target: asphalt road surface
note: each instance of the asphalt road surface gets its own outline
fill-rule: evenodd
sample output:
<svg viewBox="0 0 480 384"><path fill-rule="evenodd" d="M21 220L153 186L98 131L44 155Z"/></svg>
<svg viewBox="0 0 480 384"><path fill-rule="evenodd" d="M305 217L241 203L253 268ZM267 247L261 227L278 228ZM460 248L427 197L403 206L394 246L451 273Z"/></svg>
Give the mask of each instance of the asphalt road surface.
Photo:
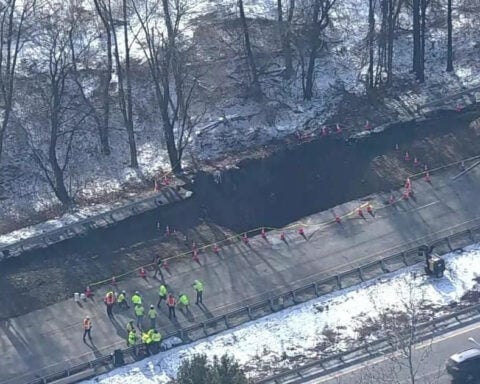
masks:
<svg viewBox="0 0 480 384"><path fill-rule="evenodd" d="M470 326L462 328L417 345L412 355L414 374L409 373L409 365L405 355L399 354L380 357L321 378L306 382L310 384L380 384L405 384L412 383L411 377L415 379L415 384L448 384L452 382L451 378L445 370L445 362L451 354L477 347L467 339L471 337L480 342L480 324L476 323Z"/></svg>
<svg viewBox="0 0 480 384"><path fill-rule="evenodd" d="M286 242L280 240L279 233L269 233L267 242L259 237L250 239L249 245L238 242L222 249L219 255L202 252L200 264L188 259L171 264L170 273L164 272L165 280L175 295L185 291L193 296L191 285L196 278L205 281L204 307L193 306L188 314L178 313L176 321L170 321L163 306L158 320L161 332L192 325L234 309L280 293L361 265L429 241L438 237L480 223L480 207L478 200L480 189L480 167L453 181L452 179L458 170L432 176L432 185L422 180L413 182L415 198L381 209L388 196L370 196L375 212L374 218L367 214L362 218L355 214L341 223L324 226L318 225L332 220L335 214L342 215L355 210L366 201L355 201L309 217L302 220L308 242L294 230L286 230ZM0 342L2 354L0 361L0 384L26 384L33 378L89 360L125 345L125 323L133 317L133 311L117 311L113 322L108 319L101 299L109 287L105 286L97 290L94 300L78 305L71 299L0 323ZM151 277L145 279L135 276L118 282L116 289L126 289L129 294L140 289L146 304L156 303L159 281ZM82 344L82 320L87 313L92 317L94 346Z"/></svg>

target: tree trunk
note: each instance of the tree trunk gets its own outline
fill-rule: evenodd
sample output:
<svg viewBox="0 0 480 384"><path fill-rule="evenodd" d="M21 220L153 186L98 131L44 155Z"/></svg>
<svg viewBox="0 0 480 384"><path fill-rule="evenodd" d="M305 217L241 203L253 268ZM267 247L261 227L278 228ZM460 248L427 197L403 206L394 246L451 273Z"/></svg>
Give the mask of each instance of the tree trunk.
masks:
<svg viewBox="0 0 480 384"><path fill-rule="evenodd" d="M427 0L421 0L421 16L420 20L421 24L421 30L420 37L421 35L420 44L419 67L419 71L417 75L417 78L420 83L423 83L425 80L425 50L426 28L426 14Z"/></svg>
<svg viewBox="0 0 480 384"><path fill-rule="evenodd" d="M136 142L134 133L133 120L132 92L131 85L130 56L130 47L128 37L127 7L126 3L127 0L123 0L124 33L125 53L125 67L126 89L126 99L127 117L126 126L128 138L130 153L130 160L131 158L130 166L133 168L138 168L138 164Z"/></svg>
<svg viewBox="0 0 480 384"><path fill-rule="evenodd" d="M261 89L258 78L258 73L255 62L253 54L251 47L250 37L247 23L244 11L243 0L238 0L239 12L244 35L245 46L247 55L247 60L250 71L251 79L251 83L250 85L253 91L254 98L261 98L262 94Z"/></svg>
<svg viewBox="0 0 480 384"><path fill-rule="evenodd" d="M394 18L394 11L395 13L394 7L393 0L384 0L388 3L387 32L387 48L386 67L387 77L386 81L387 85L391 84L393 75L393 54L394 38L394 34L396 18Z"/></svg>
<svg viewBox="0 0 480 384"><path fill-rule="evenodd" d="M420 0L413 0L413 70L418 78L418 74L420 70L420 65L419 67L420 59L420 52L421 48L420 37Z"/></svg>
<svg viewBox="0 0 480 384"><path fill-rule="evenodd" d="M447 66L446 71L449 72L453 71L453 49L452 34L453 30L452 15L452 0L448 0L447 9Z"/></svg>
<svg viewBox="0 0 480 384"><path fill-rule="evenodd" d="M374 88L374 43L375 25L374 4L374 0L369 0L369 13L368 20L369 24L368 41L369 61L367 77L367 88L371 90Z"/></svg>
<svg viewBox="0 0 480 384"><path fill-rule="evenodd" d="M107 40L107 68L105 69L105 73L102 77L102 94L103 116L102 122L99 127L99 134L101 149L102 154L109 156L111 152L109 141L109 125L110 103L110 93L109 93L112 76L113 63L112 56L112 39L110 27L109 28L108 24L104 24L106 30Z"/></svg>
<svg viewBox="0 0 480 384"><path fill-rule="evenodd" d="M52 186L55 194L62 204L66 206L71 205L71 199L65 185L64 178L64 172L58 163L57 154L57 145L59 125L59 119L58 115L60 108L59 86L55 80L52 80L53 103L52 108L50 125L51 123L49 149L49 162L53 172L53 177L54 175Z"/></svg>
<svg viewBox="0 0 480 384"><path fill-rule="evenodd" d="M284 77L288 79L293 75L292 53L289 38L289 33L288 31L290 27L289 24L283 21L283 9L282 0L277 0L278 25L279 29L279 34L281 42L283 55L285 64L285 69L283 73Z"/></svg>

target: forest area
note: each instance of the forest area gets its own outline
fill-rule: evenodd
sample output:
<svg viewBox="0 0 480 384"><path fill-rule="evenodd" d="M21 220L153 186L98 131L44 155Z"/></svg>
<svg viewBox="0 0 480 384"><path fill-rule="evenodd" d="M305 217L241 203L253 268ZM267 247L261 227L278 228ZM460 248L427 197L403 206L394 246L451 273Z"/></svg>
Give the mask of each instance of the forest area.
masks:
<svg viewBox="0 0 480 384"><path fill-rule="evenodd" d="M442 80L461 88L472 86L478 64L479 42L477 15L480 7L474 0L226 0L219 1L169 0L71 0L67 2L44 0L3 0L0 10L0 214L12 219L12 230L24 219L37 213L37 219L55 215L80 205L115 200L123 193L141 193L152 188L152 180L171 171L178 175L192 170L192 163L213 162L222 155L249 147L260 146L272 139L304 128L314 116L320 125L330 117L344 94L380 96L397 94L433 84L443 92Z"/></svg>

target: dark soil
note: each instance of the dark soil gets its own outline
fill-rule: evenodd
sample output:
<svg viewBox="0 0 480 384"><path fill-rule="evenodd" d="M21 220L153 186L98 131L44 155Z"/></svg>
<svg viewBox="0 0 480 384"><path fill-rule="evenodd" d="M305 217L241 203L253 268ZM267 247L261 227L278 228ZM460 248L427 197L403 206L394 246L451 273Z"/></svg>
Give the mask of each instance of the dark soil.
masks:
<svg viewBox="0 0 480 384"><path fill-rule="evenodd" d="M194 197L184 202L130 218L110 228L90 233L83 237L66 241L44 250L33 251L1 263L0 296L0 319L17 316L54 303L80 291L91 282L107 279L150 262L156 254L171 256L179 252L190 250L192 240L201 245L222 239L229 234L263 226L279 227L302 217L369 194L398 187L407 175L419 170L402 159L405 150L432 168L478 154L478 139L480 129L469 128L469 123L480 114L473 110L459 114L446 112L428 122L399 125L382 133L360 141L349 140L333 135L300 145L297 140L286 146L276 142L272 156L241 161L235 169L223 172L221 183L217 184L211 174L200 171L191 187L194 191ZM165 225L180 232L175 236L164 236ZM394 151L397 143L401 151Z"/></svg>

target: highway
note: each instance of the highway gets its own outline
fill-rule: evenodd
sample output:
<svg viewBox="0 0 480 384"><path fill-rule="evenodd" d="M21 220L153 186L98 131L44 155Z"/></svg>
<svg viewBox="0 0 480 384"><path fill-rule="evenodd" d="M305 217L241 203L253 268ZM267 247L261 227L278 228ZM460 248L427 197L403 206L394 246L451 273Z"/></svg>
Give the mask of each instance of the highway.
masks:
<svg viewBox="0 0 480 384"><path fill-rule="evenodd" d="M445 369L445 362L451 354L475 347L473 343L467 340L471 337L480 342L480 322L469 326L465 327L424 342L416 346L412 354L413 368L414 374L409 374L408 353L399 353L395 355L389 355L370 360L364 363L350 367L321 378L303 382L310 384L358 384L379 383L403 384L412 383L412 376L415 384L447 384L453 382Z"/></svg>

